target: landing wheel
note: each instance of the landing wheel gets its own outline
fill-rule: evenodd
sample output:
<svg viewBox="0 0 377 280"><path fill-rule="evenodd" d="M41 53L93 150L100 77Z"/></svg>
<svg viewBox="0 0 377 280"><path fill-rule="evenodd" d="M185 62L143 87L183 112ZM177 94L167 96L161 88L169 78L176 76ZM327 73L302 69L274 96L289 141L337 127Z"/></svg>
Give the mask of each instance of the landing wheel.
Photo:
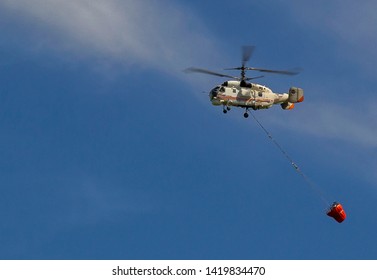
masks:
<svg viewBox="0 0 377 280"><path fill-rule="evenodd" d="M249 116L249 115L246 111L243 116L245 117L243 118L248 118Z"/></svg>
<svg viewBox="0 0 377 280"><path fill-rule="evenodd" d="M223 113L225 114L232 109L228 106L224 105L223 106Z"/></svg>

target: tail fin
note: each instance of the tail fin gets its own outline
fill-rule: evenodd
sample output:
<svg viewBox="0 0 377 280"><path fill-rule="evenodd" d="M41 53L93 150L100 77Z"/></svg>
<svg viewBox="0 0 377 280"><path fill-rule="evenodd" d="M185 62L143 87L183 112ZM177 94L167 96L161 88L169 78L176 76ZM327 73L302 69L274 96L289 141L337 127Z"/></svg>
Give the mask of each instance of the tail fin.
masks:
<svg viewBox="0 0 377 280"><path fill-rule="evenodd" d="M304 93L303 89L295 87L291 87L289 90L289 97L288 102L293 103L298 103L304 101Z"/></svg>

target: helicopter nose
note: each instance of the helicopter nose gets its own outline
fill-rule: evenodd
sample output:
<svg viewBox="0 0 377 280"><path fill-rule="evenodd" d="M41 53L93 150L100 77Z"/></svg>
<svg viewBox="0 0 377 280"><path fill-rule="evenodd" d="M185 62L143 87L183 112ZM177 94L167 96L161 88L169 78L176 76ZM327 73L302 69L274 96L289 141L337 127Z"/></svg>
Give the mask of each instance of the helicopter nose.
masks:
<svg viewBox="0 0 377 280"><path fill-rule="evenodd" d="M210 100L215 99L213 98L217 97L218 92L219 88L220 87L215 87L215 88L211 90L209 94Z"/></svg>

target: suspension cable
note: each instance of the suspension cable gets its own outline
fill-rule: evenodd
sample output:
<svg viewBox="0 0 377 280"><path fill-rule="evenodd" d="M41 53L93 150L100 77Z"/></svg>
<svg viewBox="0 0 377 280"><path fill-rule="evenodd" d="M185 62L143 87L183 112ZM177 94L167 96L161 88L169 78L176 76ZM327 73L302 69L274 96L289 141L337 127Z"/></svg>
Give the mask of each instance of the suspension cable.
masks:
<svg viewBox="0 0 377 280"><path fill-rule="evenodd" d="M252 112L250 112L252 116L257 123L266 134L268 137L280 151L291 164L294 169L295 169L297 173L301 175L308 186L318 194L322 200L326 205L326 206L330 205L326 198L325 198L324 194L318 186L312 181L309 178L299 167L293 160L289 155L283 148L275 139L271 134L262 124L256 117Z"/></svg>

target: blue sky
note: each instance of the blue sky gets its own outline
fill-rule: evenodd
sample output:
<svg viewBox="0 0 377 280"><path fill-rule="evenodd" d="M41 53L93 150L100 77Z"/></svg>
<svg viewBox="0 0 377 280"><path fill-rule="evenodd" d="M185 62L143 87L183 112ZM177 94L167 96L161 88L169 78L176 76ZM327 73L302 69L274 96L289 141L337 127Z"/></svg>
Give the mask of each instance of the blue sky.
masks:
<svg viewBox="0 0 377 280"><path fill-rule="evenodd" d="M0 259L377 259L377 225L374 206L377 196L376 154L377 142L375 63L377 59L375 1L330 1L288 1L179 1L90 1L0 0L0 68L1 74L0 99L0 215ZM286 92L290 86L303 87L306 100L291 111L283 111L279 106L254 113L331 202L337 200L343 204L349 217L340 225L325 215L326 205L295 171L252 119L244 119L242 110L234 109L224 116L220 107L211 106L206 92L224 79L209 76L183 73L183 69L193 66L216 70L239 65L241 45L257 45L249 66L279 69L301 67L305 71L293 77L270 75L258 81L277 92Z"/></svg>

